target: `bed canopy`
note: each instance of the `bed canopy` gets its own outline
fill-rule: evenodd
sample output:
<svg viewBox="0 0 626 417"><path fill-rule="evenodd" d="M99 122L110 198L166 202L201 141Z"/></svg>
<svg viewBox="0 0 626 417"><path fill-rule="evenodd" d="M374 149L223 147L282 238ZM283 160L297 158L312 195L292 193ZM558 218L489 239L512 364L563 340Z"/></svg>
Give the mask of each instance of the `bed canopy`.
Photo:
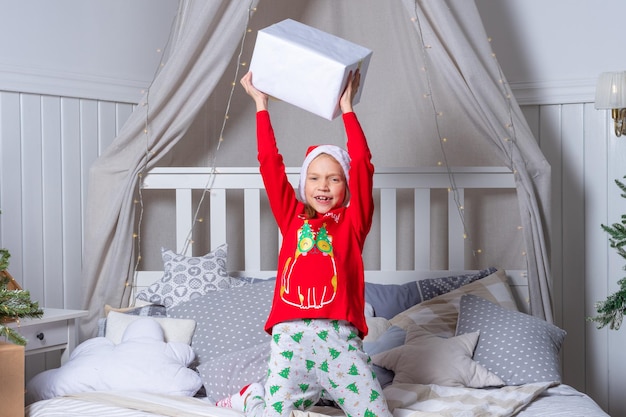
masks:
<svg viewBox="0 0 626 417"><path fill-rule="evenodd" d="M84 307L91 313L81 323L81 339L93 336L103 306L126 303L135 265L136 192L143 172L157 165L214 166L256 166L253 105L237 85L253 48L255 31L289 17L363 45L374 51L360 103L355 109L368 136L376 166L490 165L506 166L515 172L517 196L526 253L524 267L528 272L531 313L552 322L549 262L549 233L550 169L510 91L492 51L474 2L466 0L406 0L381 3L375 0L324 0L292 2L288 0L216 1L209 2L181 0L165 58L147 93L111 145L91 167L86 214L83 274ZM296 131L299 139L278 138L287 166L299 166L306 145L341 136L342 122L330 122L283 103L273 101L271 112L278 136L293 137ZM205 133L201 139L193 133L201 126Z"/></svg>

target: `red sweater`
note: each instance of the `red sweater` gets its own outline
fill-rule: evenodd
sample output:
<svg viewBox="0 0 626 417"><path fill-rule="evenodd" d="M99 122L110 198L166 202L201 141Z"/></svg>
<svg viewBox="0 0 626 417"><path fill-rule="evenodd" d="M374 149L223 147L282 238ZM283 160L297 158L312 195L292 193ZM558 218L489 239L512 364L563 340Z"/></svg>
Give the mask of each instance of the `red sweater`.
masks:
<svg viewBox="0 0 626 417"><path fill-rule="evenodd" d="M368 331L364 314L364 270L362 258L362 249L372 223L373 209L372 189L374 168L371 162L371 154L364 134L354 113L343 114L343 119L347 135L347 149L351 159L349 178L350 201L348 207L337 208L323 215L318 214L314 219L304 219L304 204L297 199L294 188L288 181L282 157L279 153L268 111L259 111L257 115L258 160L271 208L283 238L278 260L278 270L273 303L265 328L269 334L275 324L295 319L322 318L348 321L358 329L362 338Z"/></svg>

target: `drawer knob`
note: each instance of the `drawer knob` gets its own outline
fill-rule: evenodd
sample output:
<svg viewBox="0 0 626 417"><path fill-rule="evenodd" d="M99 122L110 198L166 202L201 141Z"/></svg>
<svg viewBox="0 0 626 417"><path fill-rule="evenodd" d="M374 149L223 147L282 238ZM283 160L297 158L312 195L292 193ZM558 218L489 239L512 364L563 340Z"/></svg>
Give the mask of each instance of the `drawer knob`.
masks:
<svg viewBox="0 0 626 417"><path fill-rule="evenodd" d="M43 332L41 332L36 335L37 339L41 340L45 339L43 338L45 337Z"/></svg>

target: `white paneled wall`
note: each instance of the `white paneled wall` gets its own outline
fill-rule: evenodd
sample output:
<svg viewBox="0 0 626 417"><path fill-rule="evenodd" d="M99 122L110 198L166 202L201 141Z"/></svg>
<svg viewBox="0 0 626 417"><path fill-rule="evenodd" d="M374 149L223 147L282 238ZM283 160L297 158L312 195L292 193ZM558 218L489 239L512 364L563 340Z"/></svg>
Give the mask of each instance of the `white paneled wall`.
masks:
<svg viewBox="0 0 626 417"><path fill-rule="evenodd" d="M613 181L626 175L626 140L613 136L608 112L595 110L590 103L526 105L522 109L552 168L552 252L553 292L556 322L568 332L562 354L565 382L590 394L613 416L626 415L626 400L621 389L626 384L626 362L621 359L626 339L624 332L598 330L584 319L594 313L594 303L617 289L617 280L623 276L623 260L609 247L607 237L599 225L618 222L622 213L626 213L626 205ZM81 262L84 206L90 165L113 139L134 108L131 104L0 91L0 245L12 252L10 271L44 307L81 308Z"/></svg>
<svg viewBox="0 0 626 417"><path fill-rule="evenodd" d="M623 178L626 173L626 139L614 137L609 112L596 110L592 103L571 103L567 104L528 105L522 109L552 168L552 253L553 293L556 323L568 332L562 354L564 379L566 383L588 393L613 416L626 416L626 400L623 394L623 387L626 382L626 365L623 360L623 347L626 342L623 331L597 330L594 324L586 321L587 317L595 314L594 304L616 290L618 281L623 275L624 261L609 247L608 236L599 225L621 222L621 215L626 212L626 203L613 180Z"/></svg>
<svg viewBox="0 0 626 417"><path fill-rule="evenodd" d="M83 225L83 213L90 165L115 137L119 129L133 110L133 104L128 104L10 92L0 92L0 220L0 245L11 251L10 273L45 307L81 308L81 264Z"/></svg>

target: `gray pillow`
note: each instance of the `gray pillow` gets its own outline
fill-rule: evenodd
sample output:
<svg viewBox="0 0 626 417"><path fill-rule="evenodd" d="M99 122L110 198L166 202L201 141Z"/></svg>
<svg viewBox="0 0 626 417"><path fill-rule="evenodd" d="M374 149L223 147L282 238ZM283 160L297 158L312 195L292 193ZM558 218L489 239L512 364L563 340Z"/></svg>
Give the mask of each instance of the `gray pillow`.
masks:
<svg viewBox="0 0 626 417"><path fill-rule="evenodd" d="M211 252L199 257L187 256L175 253L170 249L161 248L164 272L162 278L137 294L137 299L155 304L160 304L166 307L172 307L182 302L199 297L209 292L245 285L247 282L230 277L227 271L227 244L223 244Z"/></svg>
<svg viewBox="0 0 626 417"><path fill-rule="evenodd" d="M480 331L479 339L475 349L473 359L501 378L508 385L519 385L536 382L561 382L559 352L567 332L539 318L520 312L509 310L475 295L468 294L461 297L456 334L460 335Z"/></svg>
<svg viewBox="0 0 626 417"><path fill-rule="evenodd" d="M204 364L226 355L256 346L270 340L270 335L263 330L272 302L275 280L273 279L254 284L208 293L202 296L179 304L174 307L168 309L168 317L179 318L190 318L196 320L196 326L191 345L196 354L197 366Z"/></svg>
<svg viewBox="0 0 626 417"><path fill-rule="evenodd" d="M498 268L492 267L475 273L460 275L427 279L400 284L387 284L365 283L365 299L373 308L374 312L374 316L390 319L409 308L424 301L449 292L489 275L495 272Z"/></svg>
<svg viewBox="0 0 626 417"><path fill-rule="evenodd" d="M391 325L379 338L371 342L363 342L363 350L370 356L390 350L396 347L401 346L405 343L406 331L400 327ZM394 372L374 364L372 364L372 369L376 374L380 384L383 388L393 382Z"/></svg>
<svg viewBox="0 0 626 417"><path fill-rule="evenodd" d="M240 391L242 387L254 382L264 383L268 370L268 361L270 354L270 342L268 341L258 345L218 357L211 361L204 363L197 368L204 386L206 395L213 403L218 401Z"/></svg>

